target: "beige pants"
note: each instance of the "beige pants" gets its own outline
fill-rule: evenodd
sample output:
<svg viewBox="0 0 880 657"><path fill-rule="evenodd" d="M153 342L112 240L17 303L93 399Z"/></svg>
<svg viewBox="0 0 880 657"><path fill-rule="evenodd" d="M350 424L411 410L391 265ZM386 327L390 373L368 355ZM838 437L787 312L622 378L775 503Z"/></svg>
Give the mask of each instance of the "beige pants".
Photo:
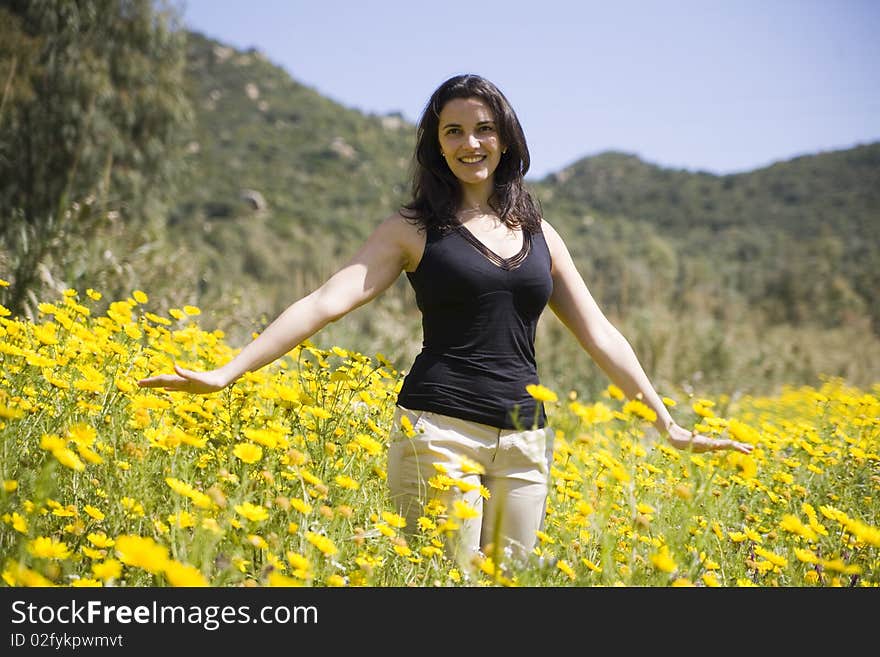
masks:
<svg viewBox="0 0 880 657"><path fill-rule="evenodd" d="M543 527L553 449L553 430L548 427L523 431L503 429L432 412L410 410L397 406L389 441L387 474L391 499L398 513L407 519L406 533L414 534L419 532L418 519L424 515L438 524L448 520L460 527L448 533L445 545L448 554L466 568L480 549L487 553L490 546L502 546L502 551L496 553L496 563L504 553L521 559L533 549L537 539L536 531ZM415 435L408 436L400 423L403 416L409 417ZM481 494L481 485L490 492L487 500ZM434 516L438 504L425 505L436 501L444 511ZM444 487L451 479L460 482Z"/></svg>

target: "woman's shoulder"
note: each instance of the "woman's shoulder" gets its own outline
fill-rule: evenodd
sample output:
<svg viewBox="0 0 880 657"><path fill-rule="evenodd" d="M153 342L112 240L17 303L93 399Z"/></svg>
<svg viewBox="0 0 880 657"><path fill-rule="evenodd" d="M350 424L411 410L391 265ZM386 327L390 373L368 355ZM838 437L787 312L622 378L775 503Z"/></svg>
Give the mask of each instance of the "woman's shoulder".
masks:
<svg viewBox="0 0 880 657"><path fill-rule="evenodd" d="M540 224L540 232L546 244L551 256L551 261L555 261L567 248L563 239L559 233L546 218L542 217Z"/></svg>
<svg viewBox="0 0 880 657"><path fill-rule="evenodd" d="M538 232L542 234L546 241L560 241L562 239L557 231L545 217L541 217L539 225Z"/></svg>
<svg viewBox="0 0 880 657"><path fill-rule="evenodd" d="M385 218L380 227L384 230L405 239L419 239L424 240L424 235L426 230L422 222L416 217L397 211Z"/></svg>
<svg viewBox="0 0 880 657"><path fill-rule="evenodd" d="M384 219L378 229L384 239L394 242L403 252L408 263L418 263L425 247L427 230L418 220L399 211L393 213ZM411 264L407 268L411 268Z"/></svg>

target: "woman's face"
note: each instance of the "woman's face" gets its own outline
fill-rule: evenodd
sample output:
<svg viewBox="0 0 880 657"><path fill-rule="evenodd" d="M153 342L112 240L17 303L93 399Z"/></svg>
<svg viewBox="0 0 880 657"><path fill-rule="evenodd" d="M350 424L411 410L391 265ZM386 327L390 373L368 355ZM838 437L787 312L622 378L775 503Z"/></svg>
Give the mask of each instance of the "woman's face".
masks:
<svg viewBox="0 0 880 657"><path fill-rule="evenodd" d="M438 138L441 151L450 169L462 184L474 185L492 181L492 177L499 163L504 146L501 142L494 115L489 105L478 97L452 99L445 104L440 113Z"/></svg>

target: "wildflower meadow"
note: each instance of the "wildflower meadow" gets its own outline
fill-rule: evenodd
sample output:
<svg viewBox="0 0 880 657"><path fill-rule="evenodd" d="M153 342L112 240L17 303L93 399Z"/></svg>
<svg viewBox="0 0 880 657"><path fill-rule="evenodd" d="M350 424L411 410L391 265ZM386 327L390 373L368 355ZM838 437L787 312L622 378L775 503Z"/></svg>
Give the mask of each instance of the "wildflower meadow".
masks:
<svg viewBox="0 0 880 657"><path fill-rule="evenodd" d="M200 396L137 387L136 380L179 365L196 369L220 366L235 354L220 332L200 329L198 307L173 308L166 316L151 312L147 293L105 304L99 292L68 290L60 299L41 304L35 321L17 318L0 305L0 566L5 586L316 586L532 586L864 587L880 585L880 384L863 391L831 377L817 387L785 387L774 397L702 398L666 390L664 401L701 431L754 444L752 454L718 452L695 454L670 448L651 426L652 410L611 386L596 400L535 385L529 392L545 402L556 439L546 524L527 563L506 563L504 555L484 554L466 571L445 556L444 541L470 509L429 505L417 528L407 528L388 503L385 481L387 435L402 374L381 354L364 355L337 345L325 350L310 342L221 392ZM436 489L463 485L439 470L429 483Z"/></svg>

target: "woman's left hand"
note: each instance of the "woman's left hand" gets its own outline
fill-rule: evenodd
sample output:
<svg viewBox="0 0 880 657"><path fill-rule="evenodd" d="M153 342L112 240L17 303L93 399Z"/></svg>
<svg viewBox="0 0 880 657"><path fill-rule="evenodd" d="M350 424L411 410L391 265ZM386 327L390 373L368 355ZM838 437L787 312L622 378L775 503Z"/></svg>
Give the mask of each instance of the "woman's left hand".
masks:
<svg viewBox="0 0 880 657"><path fill-rule="evenodd" d="M732 450L747 454L753 450L754 445L728 439L717 439L702 435L694 431L689 431L674 423L667 430L667 437L670 443L678 449L695 452L700 452L724 450Z"/></svg>

